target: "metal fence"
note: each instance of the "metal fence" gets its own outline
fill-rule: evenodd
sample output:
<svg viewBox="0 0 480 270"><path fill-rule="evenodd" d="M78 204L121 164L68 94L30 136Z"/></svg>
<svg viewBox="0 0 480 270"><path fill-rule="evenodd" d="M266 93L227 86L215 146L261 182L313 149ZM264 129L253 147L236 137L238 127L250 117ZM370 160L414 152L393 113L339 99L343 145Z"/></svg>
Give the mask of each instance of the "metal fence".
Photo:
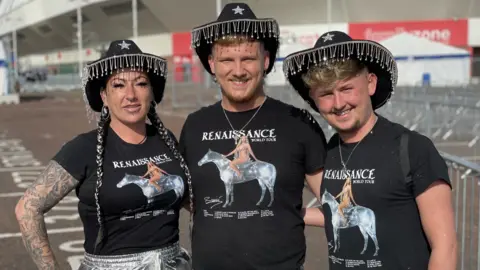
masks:
<svg viewBox="0 0 480 270"><path fill-rule="evenodd" d="M458 269L480 269L480 235L479 230L480 216L479 212L480 200L479 188L480 182L480 165L476 163L477 159L477 153L480 149L477 143L480 135L480 87L471 85L463 87L432 87L398 88L392 100L376 112L383 115L392 121L397 122L430 137L436 144L447 163L453 186L453 201L455 212L455 223L458 237L459 257ZM165 97L160 106L166 110L190 112L220 99L218 87L206 75L200 83L189 80L183 81L173 74L168 77ZM80 80L77 74L50 76L46 82L22 82L23 92L40 92L56 90L71 91L76 91L80 89ZM266 92L270 96L298 107L309 109L301 98L288 86L280 87L267 87ZM334 131L319 115L311 111L318 120L328 138L333 135ZM319 206L315 198L307 206Z"/></svg>

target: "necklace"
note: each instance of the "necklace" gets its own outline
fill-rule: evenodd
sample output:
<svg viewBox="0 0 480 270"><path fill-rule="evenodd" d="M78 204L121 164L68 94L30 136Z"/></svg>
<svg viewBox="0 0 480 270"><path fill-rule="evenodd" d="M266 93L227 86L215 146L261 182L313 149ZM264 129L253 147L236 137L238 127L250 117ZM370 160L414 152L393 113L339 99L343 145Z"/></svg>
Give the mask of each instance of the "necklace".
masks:
<svg viewBox="0 0 480 270"><path fill-rule="evenodd" d="M361 143L366 136L365 136L358 142L350 153L348 157L346 162L344 162L342 154L340 140L340 136L338 136L338 141L340 158L344 173L347 174L347 169L346 165L350 159L353 153L356 149L359 144ZM367 134L371 132L375 126L378 119L378 115L375 120L374 124L370 130ZM347 181L349 178L350 177L347 177Z"/></svg>
<svg viewBox="0 0 480 270"><path fill-rule="evenodd" d="M142 144L146 141L147 137L147 134L146 133L143 139L141 139L143 140L136 144Z"/></svg>
<svg viewBox="0 0 480 270"><path fill-rule="evenodd" d="M254 118L265 103L267 96L265 96L265 98L261 105L259 106L253 115L247 122L240 130L236 130L233 126L226 113L226 111L222 105L222 107L224 115L230 126L233 131L239 131L243 131L244 129ZM236 132L235 132L234 136L235 144L237 144L237 140L239 139L239 134Z"/></svg>

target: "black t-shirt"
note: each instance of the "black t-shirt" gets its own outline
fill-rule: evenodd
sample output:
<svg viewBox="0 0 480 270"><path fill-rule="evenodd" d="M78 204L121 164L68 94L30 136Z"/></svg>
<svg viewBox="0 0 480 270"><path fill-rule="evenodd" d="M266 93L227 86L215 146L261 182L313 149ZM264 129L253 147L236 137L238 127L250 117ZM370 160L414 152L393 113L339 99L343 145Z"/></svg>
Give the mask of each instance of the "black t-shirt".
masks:
<svg viewBox="0 0 480 270"><path fill-rule="evenodd" d="M296 270L303 264L306 246L304 236L304 224L301 212L305 174L314 172L323 167L325 155L326 140L321 130L313 128L313 123L298 109L269 97L253 119L241 133L247 136L249 143L239 144L245 154L251 149L250 161L238 157L239 175L230 166L230 162L236 158L232 152L236 147L234 134L219 102L189 115L184 125L180 139L180 147L191 171L195 205L194 225L192 247L194 270L244 270L255 269ZM231 123L236 130L240 130L256 112L257 108L242 112L226 112Z"/></svg>
<svg viewBox="0 0 480 270"><path fill-rule="evenodd" d="M98 255L113 255L133 253L159 248L179 240L178 218L181 202L187 189L184 172L164 141L153 126L147 125L147 140L141 144L131 144L124 142L109 126L107 130L105 150L104 154L103 179L99 195L99 201L104 222L104 240L97 250ZM97 179L96 149L98 133L94 130L87 133L81 134L65 144L53 159L57 162L76 179L81 182L76 191L79 201L78 209L84 228L85 239L84 248L88 253L93 253L94 245L99 230L94 193ZM156 184L149 183L149 176L142 177L147 173L149 161L153 162L157 167L166 172ZM171 138L175 140L174 136L170 133Z"/></svg>
<svg viewBox="0 0 480 270"><path fill-rule="evenodd" d="M428 242L423 230L415 198L424 191L436 180L442 180L450 185L446 163L428 138L379 116L377 123L369 134L358 144L346 166L352 182L350 204L340 194L346 181L346 176L342 171L339 149L339 138L336 133L329 141L327 159L321 189L321 200L325 215L325 230L328 242L330 270L347 269L383 269L387 270L427 269L430 253ZM400 164L400 140L402 132L409 132L409 143L408 148L412 180L408 185ZM341 143L343 162L347 161L357 143ZM337 211L343 200L345 202L342 215Z"/></svg>

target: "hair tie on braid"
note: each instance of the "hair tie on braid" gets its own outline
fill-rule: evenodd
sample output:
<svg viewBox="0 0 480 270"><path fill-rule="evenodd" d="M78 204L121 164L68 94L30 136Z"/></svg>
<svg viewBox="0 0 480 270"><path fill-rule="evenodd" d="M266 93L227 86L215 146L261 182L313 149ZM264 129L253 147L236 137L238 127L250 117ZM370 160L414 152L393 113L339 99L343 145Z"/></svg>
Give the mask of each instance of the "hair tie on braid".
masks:
<svg viewBox="0 0 480 270"><path fill-rule="evenodd" d="M97 220L99 225L99 229L95 243L94 254L95 254L97 250L97 246L102 242L104 235L104 229L102 220L101 215L101 210L99 202L99 192L102 185L103 173L103 156L105 148L105 140L107 128L110 119L109 112L107 107L103 107L101 111L100 119L98 123L97 132L97 145L96 149L97 153L96 157L97 167L97 178L95 192L95 199L97 214Z"/></svg>
<svg viewBox="0 0 480 270"><path fill-rule="evenodd" d="M152 123L156 128L158 132L167 145L174 156L179 162L181 167L184 171L187 178L187 182L189 190L190 207L191 211L190 218L190 236L191 234L191 228L193 208L193 191L191 181L191 177L189 169L184 159L178 150L175 146L173 139L169 135L167 130L162 122L159 117L154 106L151 106L148 115L148 117Z"/></svg>

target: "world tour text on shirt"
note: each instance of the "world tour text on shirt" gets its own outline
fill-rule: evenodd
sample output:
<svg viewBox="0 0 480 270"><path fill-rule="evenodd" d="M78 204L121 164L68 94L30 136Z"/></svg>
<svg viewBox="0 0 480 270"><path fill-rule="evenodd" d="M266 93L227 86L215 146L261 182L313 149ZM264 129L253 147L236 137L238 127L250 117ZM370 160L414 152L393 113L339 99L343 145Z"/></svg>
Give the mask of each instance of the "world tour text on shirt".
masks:
<svg viewBox="0 0 480 270"><path fill-rule="evenodd" d="M202 141L226 140L239 138L243 136L247 136L251 142L275 142L276 138L275 129L258 129L256 130L242 130L238 131L234 130L224 131L217 131L203 132L202 137Z"/></svg>
<svg viewBox="0 0 480 270"><path fill-rule="evenodd" d="M324 174L324 178L326 179L333 180L340 180L344 181L349 177L350 177L353 183L364 184L374 184L375 182L375 169L362 169L346 170L327 169Z"/></svg>

